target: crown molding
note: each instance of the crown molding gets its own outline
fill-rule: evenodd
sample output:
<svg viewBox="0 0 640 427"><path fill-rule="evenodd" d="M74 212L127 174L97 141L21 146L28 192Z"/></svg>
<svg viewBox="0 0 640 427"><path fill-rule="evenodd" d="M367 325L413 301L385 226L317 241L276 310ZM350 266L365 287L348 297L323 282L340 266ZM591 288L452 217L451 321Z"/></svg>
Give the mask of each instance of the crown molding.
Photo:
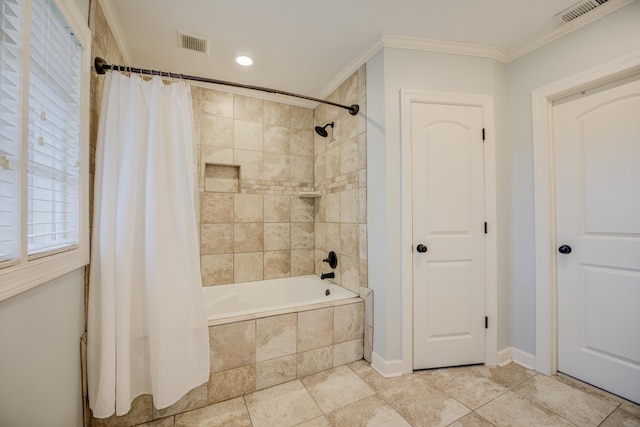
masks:
<svg viewBox="0 0 640 427"><path fill-rule="evenodd" d="M325 98L332 94L344 81L361 67L379 51L383 46L382 37L378 37L341 71L334 77L320 94L319 98Z"/></svg>
<svg viewBox="0 0 640 427"><path fill-rule="evenodd" d="M436 40L402 36L386 35L381 35L383 47L417 50L423 51L473 56L490 58L505 63L507 62L507 52L503 49L491 46L476 44Z"/></svg>
<svg viewBox="0 0 640 427"><path fill-rule="evenodd" d="M610 0L602 5L583 15L548 32L542 36L532 40L509 52L507 56L507 63L527 54L574 31L591 23L633 2L635 0Z"/></svg>
<svg viewBox="0 0 640 427"><path fill-rule="evenodd" d="M123 60L126 65L133 65L132 56L120 25L111 0L100 0L98 2L101 6L108 24L110 28L121 54L122 54Z"/></svg>

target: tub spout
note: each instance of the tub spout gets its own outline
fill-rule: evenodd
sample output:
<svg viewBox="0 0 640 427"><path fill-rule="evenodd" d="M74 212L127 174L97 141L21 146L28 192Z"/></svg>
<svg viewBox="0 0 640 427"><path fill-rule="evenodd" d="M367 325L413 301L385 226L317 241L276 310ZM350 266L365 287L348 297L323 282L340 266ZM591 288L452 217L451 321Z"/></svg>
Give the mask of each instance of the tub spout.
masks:
<svg viewBox="0 0 640 427"><path fill-rule="evenodd" d="M321 275L321 279L323 280L327 278L335 278L335 273L333 272L329 272L331 273L322 273Z"/></svg>

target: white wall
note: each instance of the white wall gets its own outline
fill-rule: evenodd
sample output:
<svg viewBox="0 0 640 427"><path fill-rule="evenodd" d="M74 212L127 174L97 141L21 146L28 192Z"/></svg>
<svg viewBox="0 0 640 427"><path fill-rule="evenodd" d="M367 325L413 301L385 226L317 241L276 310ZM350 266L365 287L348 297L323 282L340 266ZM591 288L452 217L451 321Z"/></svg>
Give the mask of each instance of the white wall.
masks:
<svg viewBox="0 0 640 427"><path fill-rule="evenodd" d="M508 139L510 146L510 157L511 205L510 209L511 233L511 338L511 345L517 349L535 356L535 284L533 170L531 100L531 91L535 89L640 50L640 2L636 1L527 55L513 61L507 65L508 119Z"/></svg>
<svg viewBox="0 0 640 427"><path fill-rule="evenodd" d="M72 427L82 425L82 403L80 357L80 338L84 332L84 267L0 303L0 426L15 427L48 426Z"/></svg>
<svg viewBox="0 0 640 427"><path fill-rule="evenodd" d="M367 63L367 124L368 192L369 286L374 289L375 309L374 352L387 362L402 359L402 281L400 252L401 246L401 210L400 89L416 89L492 95L496 108L496 125L497 157L500 164L497 174L499 182L504 182L499 186L498 203L500 223L498 232L502 258L499 264L499 299L508 301L508 220L508 188L504 183L507 177L506 161L508 154L504 140L505 130L506 90L505 65L492 59L394 48L385 48ZM500 313L499 326L500 348L508 346L508 312L503 305ZM379 102L384 102L384 111L380 110Z"/></svg>

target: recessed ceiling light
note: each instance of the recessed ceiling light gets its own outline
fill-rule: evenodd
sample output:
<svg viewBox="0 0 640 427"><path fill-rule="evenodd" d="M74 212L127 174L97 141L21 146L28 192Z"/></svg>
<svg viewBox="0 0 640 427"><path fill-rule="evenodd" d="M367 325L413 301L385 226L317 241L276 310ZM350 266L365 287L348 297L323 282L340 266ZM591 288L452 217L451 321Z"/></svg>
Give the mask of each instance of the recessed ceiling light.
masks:
<svg viewBox="0 0 640 427"><path fill-rule="evenodd" d="M253 60L250 57L241 55L241 56L236 57L236 62L241 65L244 66L249 66L253 64Z"/></svg>

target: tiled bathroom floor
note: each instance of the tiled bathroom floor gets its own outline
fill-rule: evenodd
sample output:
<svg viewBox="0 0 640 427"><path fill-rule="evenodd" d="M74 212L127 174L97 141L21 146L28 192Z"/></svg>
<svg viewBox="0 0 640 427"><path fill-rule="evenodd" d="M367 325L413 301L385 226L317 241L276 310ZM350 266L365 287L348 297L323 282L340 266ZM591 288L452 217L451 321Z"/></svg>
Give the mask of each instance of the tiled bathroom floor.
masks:
<svg viewBox="0 0 640 427"><path fill-rule="evenodd" d="M621 427L640 426L640 406L562 375L547 377L513 363L504 367L492 368L477 366L422 371L398 378L384 379L363 360L223 402L146 424L145 427L244 426L262 427L269 426L285 427L290 426L320 427L325 426L445 426L468 427L503 426L592 426Z"/></svg>

